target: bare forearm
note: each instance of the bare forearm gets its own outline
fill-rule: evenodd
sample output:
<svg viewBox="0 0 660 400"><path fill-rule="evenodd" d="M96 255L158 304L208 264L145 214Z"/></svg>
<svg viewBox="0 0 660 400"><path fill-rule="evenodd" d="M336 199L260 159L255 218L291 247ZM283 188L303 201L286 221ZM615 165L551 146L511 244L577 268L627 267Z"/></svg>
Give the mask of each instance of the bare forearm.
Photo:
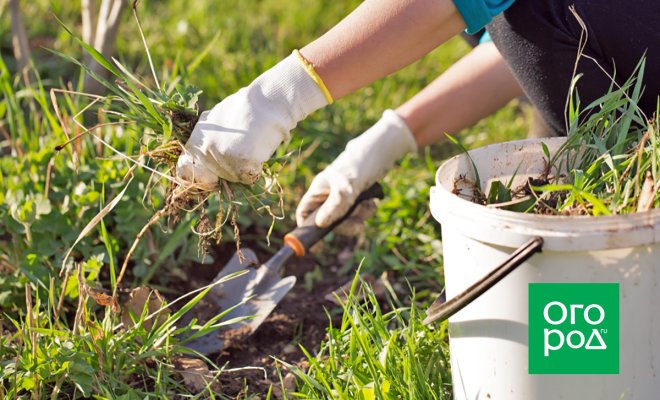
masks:
<svg viewBox="0 0 660 400"><path fill-rule="evenodd" d="M452 66L444 73L406 103L399 107L396 111L406 122L413 133L419 148L443 139L446 133L454 134L463 129L473 125L481 119L491 114L522 93L521 88L509 70L500 54L491 42L479 46Z"/></svg>
<svg viewBox="0 0 660 400"><path fill-rule="evenodd" d="M303 56L312 63L335 99L340 98L415 61L465 28L465 23L453 4L451 0L365 0L357 9L329 31L318 39L301 49Z"/></svg>

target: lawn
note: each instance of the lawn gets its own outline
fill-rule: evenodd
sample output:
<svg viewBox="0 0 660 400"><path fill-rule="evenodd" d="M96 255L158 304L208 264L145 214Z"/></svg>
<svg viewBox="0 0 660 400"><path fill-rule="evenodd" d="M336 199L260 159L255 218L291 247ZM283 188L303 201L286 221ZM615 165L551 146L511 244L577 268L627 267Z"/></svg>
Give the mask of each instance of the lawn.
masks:
<svg viewBox="0 0 660 400"><path fill-rule="evenodd" d="M426 205L434 173L443 160L460 150L448 143L438 144L404 160L383 182L386 195L362 237L356 240L329 235L314 254L287 264L284 273L299 278L296 287L253 336L197 363L180 339L186 328L179 318L188 307L201 300L198 292L176 301L182 296L209 283L237 248L234 227L229 222L222 227L222 239L200 253L194 230L202 215L188 212L178 221L163 221L147 230L131 258L123 280L119 270L135 237L164 202L167 186L113 151L133 156L149 145L150 129L139 124L103 126L58 151L56 147L83 130L76 124L104 118L102 113L81 112L91 99L79 94L82 70L50 50L83 61L84 51L56 19L80 36L80 3L37 1L20 3L33 56L28 84L17 72L11 42L8 2L0 2L0 53L0 397L5 398L244 398L449 399L451 390L446 325L422 326L424 310L443 288L441 234ZM202 90L198 109L204 110L245 85L267 68L324 32L360 2L326 2L315 0L200 0L194 3L168 0L139 2L138 11L161 86L187 83ZM236 226L243 246L255 249L262 263L282 245L282 236L294 227L294 208L313 176L342 151L346 141L373 125L384 109L402 104L470 49L458 38L432 52L420 61L311 115L294 130L292 141L278 151L277 175L283 194L265 198L260 206L238 199ZM468 148L527 136L529 106L517 101L457 136ZM122 15L115 57L151 88L155 85L139 32L129 7ZM138 302L137 308L107 300L112 290L129 297L138 286L158 290L170 310L148 317L165 303ZM366 287L354 293L341 307L324 298L331 290L354 279L357 271L378 281L377 288ZM110 203L117 204L86 233L83 229ZM210 202L205 213L216 216L223 204Z"/></svg>

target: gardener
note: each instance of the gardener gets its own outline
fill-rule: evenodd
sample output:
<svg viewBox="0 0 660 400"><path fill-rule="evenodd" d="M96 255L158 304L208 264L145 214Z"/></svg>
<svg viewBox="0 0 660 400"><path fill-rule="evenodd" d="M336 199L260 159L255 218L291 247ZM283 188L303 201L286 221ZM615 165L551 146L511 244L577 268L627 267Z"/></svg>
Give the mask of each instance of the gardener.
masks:
<svg viewBox="0 0 660 400"><path fill-rule="evenodd" d="M453 133L471 125L521 94L521 89L538 109L555 134L566 135L565 111L570 82L575 73L583 74L576 87L582 104L586 105L606 93L611 84L610 74L620 83L632 74L640 58L646 51L645 93L639 105L649 118L656 111L656 99L659 92L660 32L657 27L660 4L655 0L570 0L453 0L365 0L355 11L324 35L282 61L202 116L186 145L186 153L178 160L177 173L181 178L200 183L214 183L218 178L250 184L259 179L263 163L268 160L298 122L314 111L354 91L411 63L466 28L470 34L486 26L495 44L480 45L417 95L396 110L386 110L379 121L363 134L348 143L344 152L313 180L295 212L299 224L306 215L319 208L314 221L322 228L344 214L360 192L385 175L403 155L442 139L445 132ZM583 56L576 65L576 58L584 30L569 9L571 3L584 24L588 35Z"/></svg>

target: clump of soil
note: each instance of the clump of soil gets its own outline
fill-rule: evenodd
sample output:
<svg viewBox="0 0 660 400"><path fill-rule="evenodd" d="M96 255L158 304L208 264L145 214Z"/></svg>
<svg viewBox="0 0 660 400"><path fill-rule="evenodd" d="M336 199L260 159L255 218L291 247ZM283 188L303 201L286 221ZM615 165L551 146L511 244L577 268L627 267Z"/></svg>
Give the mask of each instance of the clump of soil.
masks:
<svg viewBox="0 0 660 400"><path fill-rule="evenodd" d="M563 202L568 194L568 191L560 190L549 192L542 197L540 192L534 188L550 184L553 178L547 173L543 173L536 177L529 177L526 181L515 188L508 190L511 200L506 202L498 203L489 202L488 196L473 181L461 176L454 181L454 186L451 193L480 205L488 205L492 207L517 211L522 211L521 208L530 207L527 212L539 215L558 215L558 205ZM589 215L589 205L585 206L578 205L562 210L561 215L569 216L584 215ZM560 181L566 178L564 176L560 176Z"/></svg>
<svg viewBox="0 0 660 400"><path fill-rule="evenodd" d="M485 195L479 186L473 180L467 179L464 175L460 175L459 177L455 179L453 183L453 187L451 193L456 195L462 198L481 205L487 205L487 199Z"/></svg>
<svg viewBox="0 0 660 400"><path fill-rule="evenodd" d="M183 109L176 109L174 110L168 110L173 127L172 133L176 139L183 143L187 141L191 134L195 125L199 119L199 115L195 112Z"/></svg>

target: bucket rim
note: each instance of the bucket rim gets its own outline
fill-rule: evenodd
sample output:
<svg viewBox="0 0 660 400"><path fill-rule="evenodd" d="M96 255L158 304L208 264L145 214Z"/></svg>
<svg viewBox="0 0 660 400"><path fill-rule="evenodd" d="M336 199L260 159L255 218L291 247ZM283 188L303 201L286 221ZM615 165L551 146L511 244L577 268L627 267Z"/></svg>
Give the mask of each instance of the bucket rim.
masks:
<svg viewBox="0 0 660 400"><path fill-rule="evenodd" d="M450 169L454 167L467 156L463 153L446 160L437 170L435 177L435 186L431 188L431 212L435 219L442 224L451 223L465 234L481 241L515 247L523 243L533 236L542 236L546 242L545 249L565 250L566 248L591 249L628 247L655 243L660 241L660 209L625 214L598 216L579 215L575 216L532 214L487 207L459 197L442 183L448 179L443 175ZM485 152L507 148L529 147L543 142L550 147L557 147L566 141L566 137L556 138L526 139L493 144L468 151L473 158ZM574 244L569 246L561 245L557 242L562 238ZM497 235L497 232L512 234ZM483 234L479 233L480 227L484 230Z"/></svg>

